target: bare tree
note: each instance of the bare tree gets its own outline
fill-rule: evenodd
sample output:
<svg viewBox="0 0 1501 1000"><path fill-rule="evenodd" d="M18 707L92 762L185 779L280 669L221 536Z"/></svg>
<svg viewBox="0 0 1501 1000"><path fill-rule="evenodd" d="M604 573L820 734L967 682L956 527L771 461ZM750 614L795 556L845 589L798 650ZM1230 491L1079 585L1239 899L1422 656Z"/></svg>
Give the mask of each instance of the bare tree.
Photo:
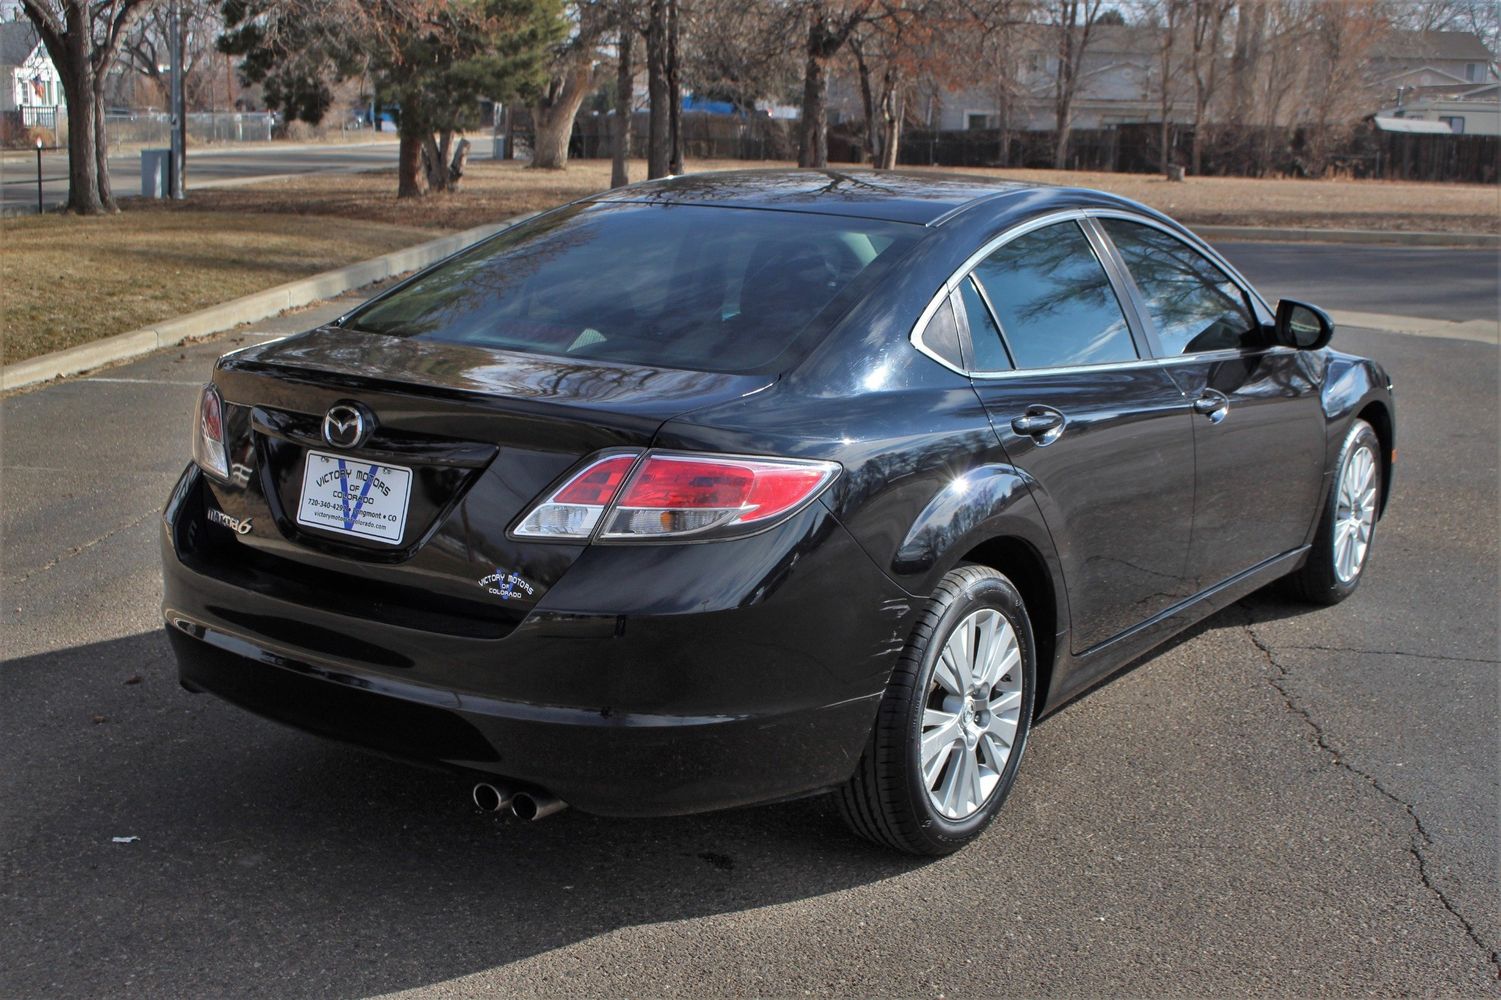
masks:
<svg viewBox="0 0 1501 1000"><path fill-rule="evenodd" d="M1315 71L1306 73L1307 92L1304 96L1307 142L1306 171L1314 177L1327 173L1329 150L1332 139L1347 129L1346 124L1368 104L1371 95L1364 81L1364 68L1369 52L1376 42L1390 30L1390 22L1380 0L1346 0L1336 4L1319 4L1309 9L1310 67Z"/></svg>
<svg viewBox="0 0 1501 1000"><path fill-rule="evenodd" d="M1152 10L1158 33L1157 62L1157 78L1159 130L1159 169L1169 178L1173 177L1171 157L1171 114L1174 102L1179 56L1178 51L1181 31L1191 0L1157 0Z"/></svg>
<svg viewBox="0 0 1501 1000"><path fill-rule="evenodd" d="M1392 0L1389 11L1395 25L1408 30L1425 31L1462 31L1471 32L1479 36L1493 54L1501 53L1501 6L1493 0Z"/></svg>
<svg viewBox="0 0 1501 1000"><path fill-rule="evenodd" d="M580 0L574 4L576 27L571 36L557 48L549 80L532 105L534 130L532 167L547 169L566 168L574 124L581 105L594 88L599 46L610 26L613 12L595 0Z"/></svg>
<svg viewBox="0 0 1501 1000"><path fill-rule="evenodd" d="M186 107L209 110L214 104L214 63L218 55L214 42L224 27L217 0L179 0L178 7L182 25L183 79ZM133 76L150 81L162 104L166 103L170 87L170 46L171 16L169 7L159 5L146 10L120 43L119 63L130 71Z"/></svg>
<svg viewBox="0 0 1501 1000"><path fill-rule="evenodd" d="M799 166L825 168L828 161L827 132L827 80L828 64L840 51L874 4L874 0L804 0L800 11L807 25L804 46L805 60L798 157Z"/></svg>
<svg viewBox="0 0 1501 1000"><path fill-rule="evenodd" d="M668 69L669 0L649 0L649 12L646 36L649 116L648 133L648 180L667 176L670 172L671 154L671 128L667 107L671 97Z"/></svg>
<svg viewBox="0 0 1501 1000"><path fill-rule="evenodd" d="M1218 83L1224 43L1224 24L1234 7L1235 0L1192 0L1192 51L1190 63L1194 80L1194 108L1191 156L1191 170L1196 175L1201 174L1204 131L1208 127L1207 112Z"/></svg>
<svg viewBox="0 0 1501 1000"><path fill-rule="evenodd" d="M90 215L116 210L109 179L104 90L106 77L118 54L120 43L134 20L153 0L21 0L21 7L39 35L61 79L68 110L69 192L66 207L75 213Z"/></svg>
<svg viewBox="0 0 1501 1000"><path fill-rule="evenodd" d="M1272 166L1278 126L1289 124L1295 116L1289 108L1290 100L1302 91L1306 66L1304 43L1308 33L1309 8L1299 0L1254 0L1265 7L1270 36L1262 47L1255 67L1256 77L1254 104L1260 112L1251 168L1258 174L1265 174Z"/></svg>
<svg viewBox="0 0 1501 1000"><path fill-rule="evenodd" d="M626 186L629 182L629 161L633 115L634 80L633 43L638 30L634 0L617 0L615 12L616 48L616 89L611 134L612 169L611 188Z"/></svg>
<svg viewBox="0 0 1501 1000"><path fill-rule="evenodd" d="M1023 60L1036 29L1037 0L958 0L964 17L960 29L952 33L949 41L961 68L968 66L968 75L960 74L959 79L986 89L994 96L997 112L998 141L996 163L1003 167L1009 164L1011 134L1017 105L1031 95L1022 81Z"/></svg>
<svg viewBox="0 0 1501 1000"><path fill-rule="evenodd" d="M1080 85L1084 62L1093 29L1104 0L1056 0L1052 13L1051 25L1055 36L1057 62L1054 79L1055 142L1054 165L1056 169L1066 169L1072 128L1073 106Z"/></svg>

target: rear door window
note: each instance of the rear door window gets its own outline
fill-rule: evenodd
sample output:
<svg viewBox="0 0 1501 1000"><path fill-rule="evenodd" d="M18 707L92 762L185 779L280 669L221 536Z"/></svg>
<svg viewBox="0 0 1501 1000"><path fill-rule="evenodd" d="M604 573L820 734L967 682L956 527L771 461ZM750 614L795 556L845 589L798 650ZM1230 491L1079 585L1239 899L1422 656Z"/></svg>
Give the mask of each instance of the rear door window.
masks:
<svg viewBox="0 0 1501 1000"><path fill-rule="evenodd" d="M1178 238L1155 227L1120 219L1098 220L1127 265L1155 327L1163 356L1264 347L1266 342L1252 314L1243 291L1213 262Z"/></svg>
<svg viewBox="0 0 1501 1000"><path fill-rule="evenodd" d="M805 332L815 336L885 275L922 235L921 227L868 219L687 205L604 204L580 206L549 214L481 244L350 315L345 326L370 333L444 341L570 358L724 372L766 371Z"/></svg>
<svg viewBox="0 0 1501 1000"><path fill-rule="evenodd" d="M1013 239L984 260L973 273L988 298L1016 368L1051 368L1136 360L1139 357L1122 307L1106 272L1078 223L1069 221L1042 228Z"/></svg>

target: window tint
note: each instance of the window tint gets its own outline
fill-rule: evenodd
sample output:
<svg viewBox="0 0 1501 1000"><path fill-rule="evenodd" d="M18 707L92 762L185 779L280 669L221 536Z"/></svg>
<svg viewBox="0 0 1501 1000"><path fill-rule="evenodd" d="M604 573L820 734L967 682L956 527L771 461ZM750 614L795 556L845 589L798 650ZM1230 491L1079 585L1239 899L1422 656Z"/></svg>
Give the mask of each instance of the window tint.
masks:
<svg viewBox="0 0 1501 1000"><path fill-rule="evenodd" d="M1124 314L1106 273L1081 229L1074 221L1037 229L1006 244L978 266L974 273L993 307L1012 357L1019 368L1057 367L1134 360L1138 357Z"/></svg>
<svg viewBox="0 0 1501 1000"><path fill-rule="evenodd" d="M1164 356L1263 346L1263 339L1240 289L1214 263L1179 239L1154 227L1117 219L1104 219L1100 222L1115 244L1135 280L1157 332Z"/></svg>
<svg viewBox="0 0 1501 1000"><path fill-rule="evenodd" d="M1010 370L1012 366L994 319L972 279L966 279L961 285L961 292L975 357L971 365L972 371L987 372Z"/></svg>
<svg viewBox="0 0 1501 1000"><path fill-rule="evenodd" d="M586 205L550 214L477 246L406 286L352 314L345 325L356 330L558 356L713 371L753 371L769 366L832 304L827 322L887 272L923 232L917 227L863 219L679 205Z"/></svg>
<svg viewBox="0 0 1501 1000"><path fill-rule="evenodd" d="M922 344L935 354L942 357L955 368L964 368L964 361L960 348L960 339L953 309L946 297L940 306L930 319L921 337Z"/></svg>

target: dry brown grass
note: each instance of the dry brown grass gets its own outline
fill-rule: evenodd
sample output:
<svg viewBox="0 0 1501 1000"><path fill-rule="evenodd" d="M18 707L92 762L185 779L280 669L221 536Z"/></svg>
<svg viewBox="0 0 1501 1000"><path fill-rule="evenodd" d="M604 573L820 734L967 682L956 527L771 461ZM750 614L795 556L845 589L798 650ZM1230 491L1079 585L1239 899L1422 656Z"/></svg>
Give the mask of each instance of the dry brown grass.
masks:
<svg viewBox="0 0 1501 1000"><path fill-rule="evenodd" d="M473 162L460 192L412 201L396 200L394 171L318 175L192 193L187 203L126 201L123 214L98 220L58 216L1 220L0 359L13 361L103 337L453 231L552 206L608 187L609 163L578 160L565 171L532 171L519 163ZM975 170L962 172L1022 180L1102 188L1152 205L1191 225L1217 224L1406 231L1501 232L1501 189L1491 186L1336 180L1326 181L1197 178L1174 184L1153 176L1076 172ZM697 171L774 165L733 161L695 161L689 167ZM631 176L644 177L644 164L636 161Z"/></svg>
<svg viewBox="0 0 1501 1000"><path fill-rule="evenodd" d="M56 215L0 219L0 363L8 363L120 333L301 277L401 248L431 237L427 231L378 222L223 213L189 208L167 212L131 211L98 219Z"/></svg>
<svg viewBox="0 0 1501 1000"><path fill-rule="evenodd" d="M1096 188L1123 195L1158 209L1190 225L1234 225L1315 228L1482 233L1501 233L1501 187L1494 185L1440 184L1370 180L1317 180L1202 177L1174 183L1157 176L1089 172L1029 170L983 171L964 171L1026 181Z"/></svg>
<svg viewBox="0 0 1501 1000"><path fill-rule="evenodd" d="M1501 233L1501 187L1482 185L1427 184L1379 181L1218 178L1192 178L1179 184L1148 175L1031 170L966 170L957 172L1036 182L1100 188L1138 200L1168 213L1190 225L1234 225ZM609 187L609 164L604 161L576 161L565 171L534 171L520 163L473 162L460 192L410 203L394 199L395 177L389 170L355 175L320 175L194 194L193 205L226 211L320 214L442 229L458 229L556 205ZM762 166L753 161L692 161L690 170L718 170ZM632 178L644 177L644 164L638 161L632 166Z"/></svg>

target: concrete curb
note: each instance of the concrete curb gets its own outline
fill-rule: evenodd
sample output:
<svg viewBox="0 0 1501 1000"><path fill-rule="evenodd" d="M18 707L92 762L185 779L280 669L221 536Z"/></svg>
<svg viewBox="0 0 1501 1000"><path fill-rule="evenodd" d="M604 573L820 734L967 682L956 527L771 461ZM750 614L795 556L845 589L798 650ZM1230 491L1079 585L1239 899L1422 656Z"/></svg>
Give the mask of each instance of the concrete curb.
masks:
<svg viewBox="0 0 1501 1000"><path fill-rule="evenodd" d="M1364 245L1390 245L1394 246L1501 249L1501 235L1473 233L1411 232L1397 231L1287 228L1185 224L1194 232L1209 241L1306 242Z"/></svg>
<svg viewBox="0 0 1501 1000"><path fill-rule="evenodd" d="M1464 340L1491 345L1501 344L1501 324L1494 320L1453 321L1351 311L1331 311L1330 315L1337 327L1346 326L1406 335Z"/></svg>
<svg viewBox="0 0 1501 1000"><path fill-rule="evenodd" d="M475 228L264 290L200 311L79 346L0 367L0 392L89 370L253 322L427 266L527 218L529 214Z"/></svg>

